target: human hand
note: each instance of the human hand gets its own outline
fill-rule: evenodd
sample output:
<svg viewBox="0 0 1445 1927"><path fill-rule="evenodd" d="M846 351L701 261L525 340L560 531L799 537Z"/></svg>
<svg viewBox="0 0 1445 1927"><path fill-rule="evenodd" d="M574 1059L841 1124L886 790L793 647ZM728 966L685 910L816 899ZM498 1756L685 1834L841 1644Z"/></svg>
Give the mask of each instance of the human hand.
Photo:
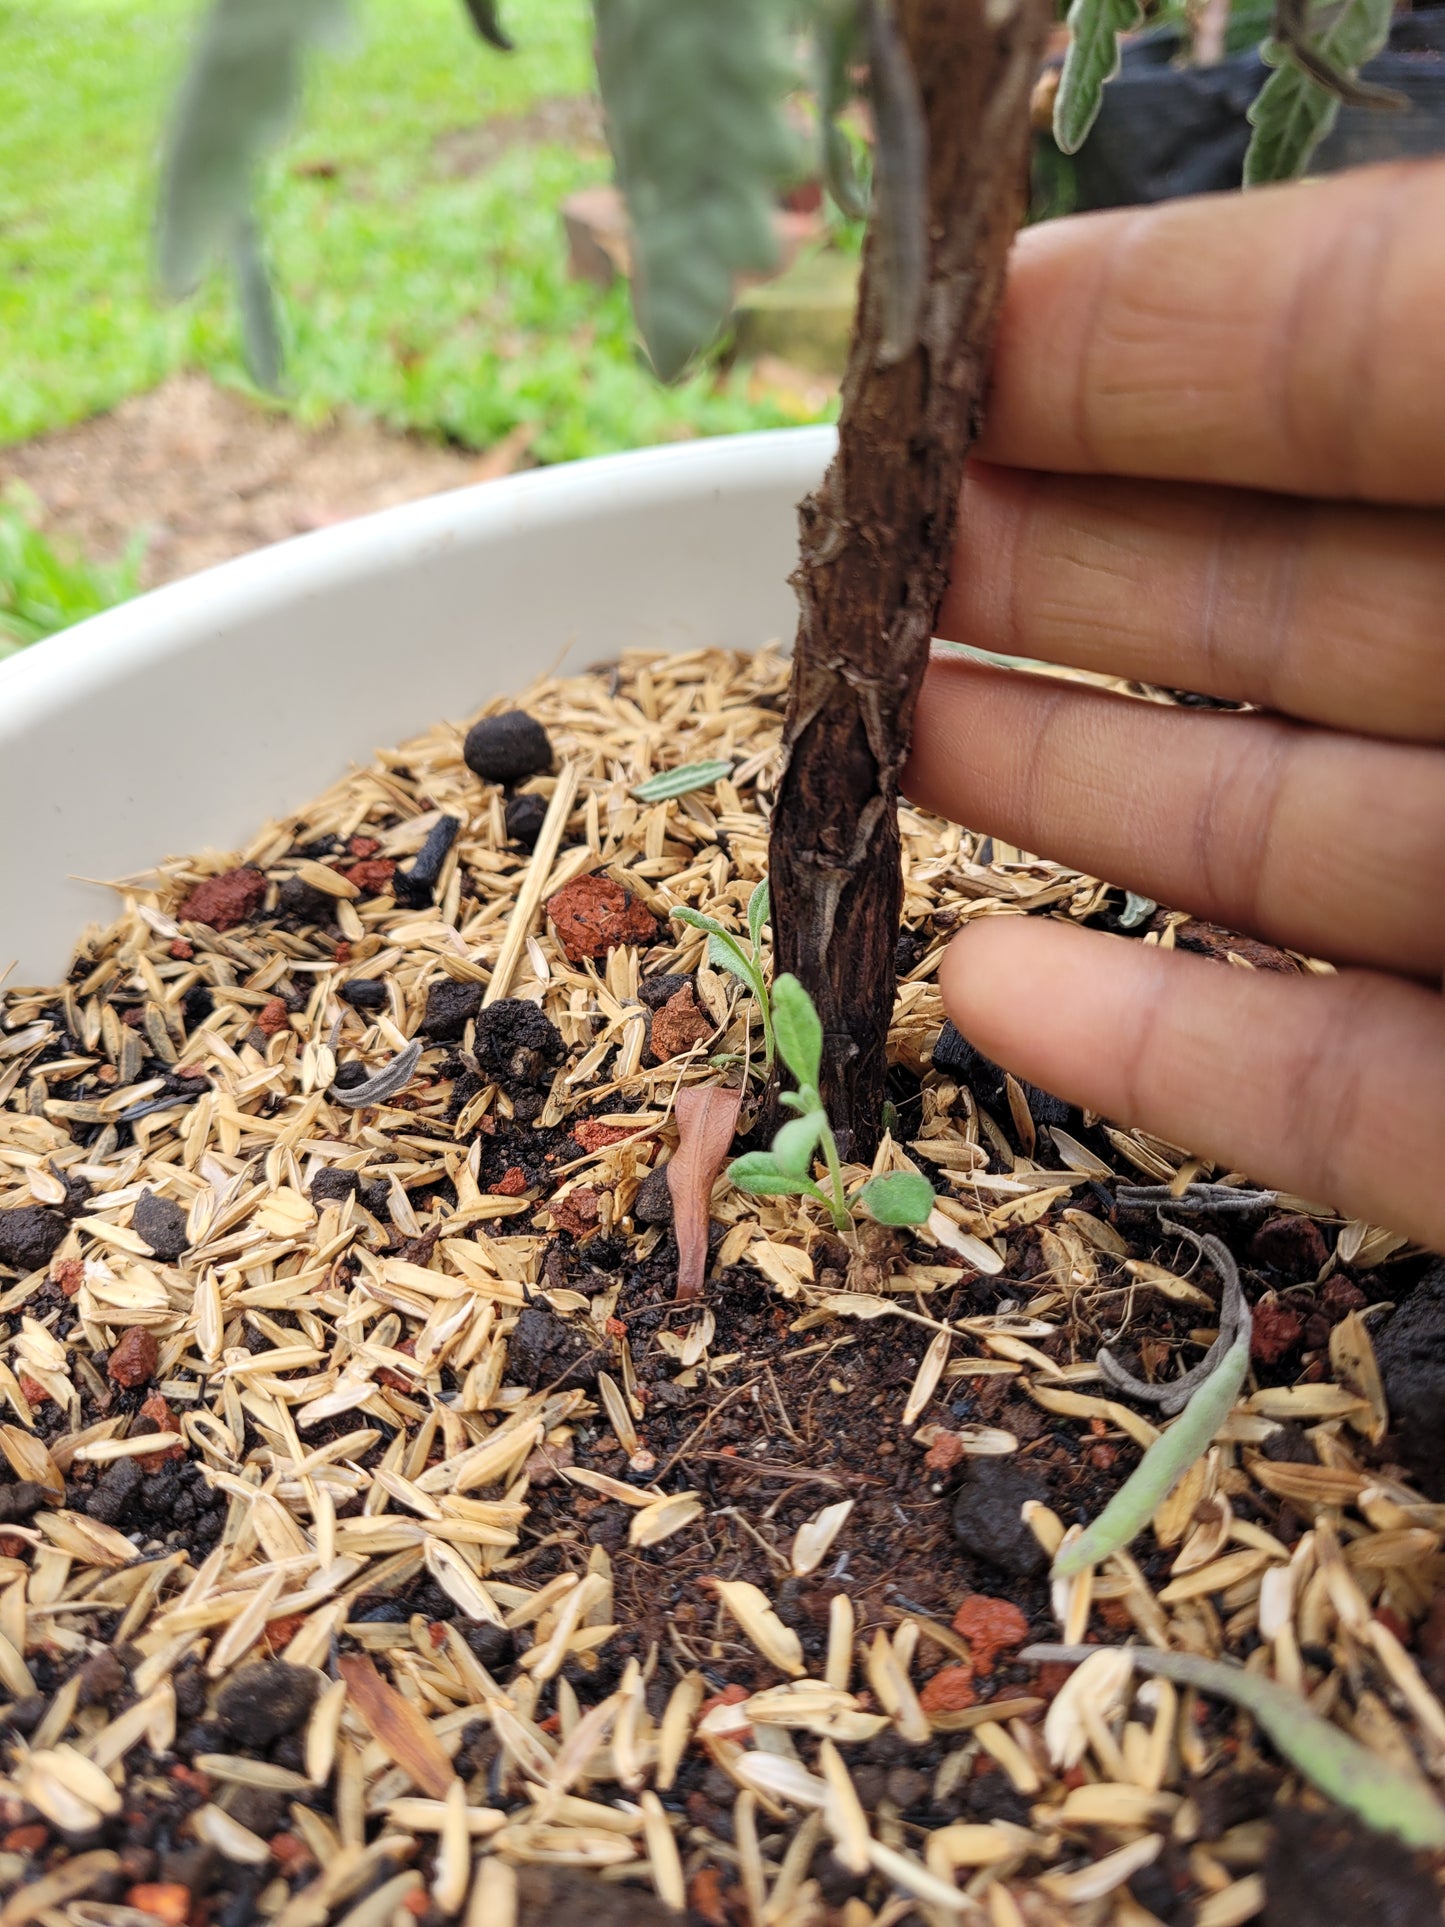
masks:
<svg viewBox="0 0 1445 1927"><path fill-rule="evenodd" d="M1253 703L1262 715L1159 706L1060 679L992 669L936 651L919 702L905 790L920 805L1183 910L1342 966L1336 976L1257 973L1040 918L984 917L959 934L941 967L945 1006L968 1039L1025 1079L1253 1176L1445 1250L1445 301L1445 163L1368 170L1332 181L1062 220L1022 235L1009 272L988 425L963 493L959 560L938 633L988 649Z"/></svg>

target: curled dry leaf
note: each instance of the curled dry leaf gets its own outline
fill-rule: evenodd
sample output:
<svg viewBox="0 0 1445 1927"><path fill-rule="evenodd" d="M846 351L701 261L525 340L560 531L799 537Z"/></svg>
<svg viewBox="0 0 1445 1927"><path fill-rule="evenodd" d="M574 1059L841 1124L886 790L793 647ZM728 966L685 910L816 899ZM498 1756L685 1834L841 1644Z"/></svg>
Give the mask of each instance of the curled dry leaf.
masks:
<svg viewBox="0 0 1445 1927"><path fill-rule="evenodd" d="M633 1547L642 1548L657 1545L692 1523L703 1514L704 1506L696 1494L690 1492L669 1497L634 1513L629 1530L629 1542Z"/></svg>
<svg viewBox="0 0 1445 1927"><path fill-rule="evenodd" d="M424 1547L424 1559L428 1571L437 1584L457 1605L468 1618L474 1621L502 1625L502 1615L479 1579L460 1552L443 1540L428 1537Z"/></svg>
<svg viewBox="0 0 1445 1927"><path fill-rule="evenodd" d="M1052 1763L1064 1772L1081 1762L1089 1742L1089 1730L1085 1715L1085 1707L1106 1725L1124 1704L1131 1677L1132 1663L1126 1649L1099 1648L1077 1669L1053 1697L1044 1724L1044 1739Z"/></svg>
<svg viewBox="0 0 1445 1927"><path fill-rule="evenodd" d="M65 1494L65 1480L44 1443L32 1434L10 1424L0 1426L0 1448L19 1481L30 1481L43 1486L63 1501Z"/></svg>
<svg viewBox="0 0 1445 1927"><path fill-rule="evenodd" d="M741 1090L707 1085L678 1091L674 1111L679 1133L679 1148L666 1167L679 1255L677 1298L682 1301L701 1298L707 1263L709 1204L712 1188L732 1142L742 1095Z"/></svg>
<svg viewBox="0 0 1445 1927"><path fill-rule="evenodd" d="M983 1275L995 1275L1002 1271L1005 1261L993 1247L954 1223L941 1208L934 1207L926 1222L926 1229L940 1246L956 1255Z"/></svg>
<svg viewBox="0 0 1445 1927"><path fill-rule="evenodd" d="M926 1351L905 1405L902 1422L906 1428L914 1425L934 1396L942 1377L951 1344L951 1333L946 1331L936 1334Z"/></svg>
<svg viewBox="0 0 1445 1927"><path fill-rule="evenodd" d="M716 1580L713 1585L726 1611L733 1617L752 1644L777 1668L795 1678L804 1675L802 1647L798 1635L779 1618L765 1594L749 1582Z"/></svg>
<svg viewBox="0 0 1445 1927"><path fill-rule="evenodd" d="M1350 1421L1374 1444L1378 1444L1388 1431L1389 1417L1383 1386L1370 1333L1357 1311L1351 1311L1331 1332L1329 1346L1331 1367L1339 1380L1357 1390L1369 1408L1367 1413L1350 1416Z"/></svg>
<svg viewBox="0 0 1445 1927"><path fill-rule="evenodd" d="M267 1842L214 1804L208 1803L193 1813L191 1827L197 1838L218 1851L225 1859L240 1864L257 1866L266 1864L270 1858L270 1848Z"/></svg>
<svg viewBox="0 0 1445 1927"><path fill-rule="evenodd" d="M345 1681L351 1698L368 1730L395 1764L408 1773L415 1784L436 1799L445 1799L454 1772L447 1754L422 1714L381 1676L371 1661L361 1654L343 1655L336 1664Z"/></svg>
<svg viewBox="0 0 1445 1927"><path fill-rule="evenodd" d="M794 1538L791 1560L793 1575L801 1577L812 1573L821 1565L853 1509L854 1500L843 1500L824 1508L814 1517L798 1528Z"/></svg>
<svg viewBox="0 0 1445 1927"><path fill-rule="evenodd" d="M101 1820L120 1813L123 1798L106 1773L69 1744L36 1750L23 1759L15 1782L22 1797L61 1830L80 1832L92 1830Z"/></svg>
<svg viewBox="0 0 1445 1927"><path fill-rule="evenodd" d="M814 1680L803 1679L778 1688L766 1689L734 1707L714 1709L741 1715L740 1726L776 1726L799 1730L847 1744L862 1743L875 1737L890 1724L886 1716L867 1712L853 1695Z"/></svg>

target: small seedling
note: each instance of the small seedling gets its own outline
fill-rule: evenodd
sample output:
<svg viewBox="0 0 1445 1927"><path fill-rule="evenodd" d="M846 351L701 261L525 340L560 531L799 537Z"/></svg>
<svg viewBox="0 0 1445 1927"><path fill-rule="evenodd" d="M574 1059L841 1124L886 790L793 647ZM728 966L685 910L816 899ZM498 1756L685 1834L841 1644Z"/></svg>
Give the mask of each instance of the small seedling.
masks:
<svg viewBox="0 0 1445 1927"><path fill-rule="evenodd" d="M850 1216L836 1140L820 1094L824 1036L821 1021L811 997L796 977L785 973L772 987L772 1022L778 1054L796 1081L798 1090L780 1095L780 1103L797 1114L777 1132L770 1150L744 1154L729 1166L728 1176L739 1189L758 1195L805 1195L824 1205L840 1235L849 1230ZM916 1225L925 1222L934 1206L934 1191L926 1179L916 1172L898 1172L875 1177L862 1187L856 1198L877 1221L889 1225ZM826 1191L810 1174L819 1149L827 1166L829 1187Z"/></svg>
<svg viewBox="0 0 1445 1927"><path fill-rule="evenodd" d="M762 934L769 917L770 902L768 881L764 879L755 888L749 900L747 914L750 941L748 949L715 919L688 908L673 909L671 916L708 934L708 960L713 967L725 970L742 982L758 1003L764 1038L764 1071L770 1075L775 1061L776 1043L771 1001L762 966Z"/></svg>

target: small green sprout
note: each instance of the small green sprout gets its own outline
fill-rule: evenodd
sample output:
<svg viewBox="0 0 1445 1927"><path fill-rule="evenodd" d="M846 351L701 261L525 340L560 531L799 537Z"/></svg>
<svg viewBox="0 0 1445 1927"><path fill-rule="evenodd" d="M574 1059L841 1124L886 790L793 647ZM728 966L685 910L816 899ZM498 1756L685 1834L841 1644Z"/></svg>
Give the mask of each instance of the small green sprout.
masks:
<svg viewBox="0 0 1445 1927"><path fill-rule="evenodd" d="M770 904L768 881L764 879L756 886L749 900L747 913L750 941L748 949L715 919L688 908L674 909L671 913L674 918L708 934L708 962L715 968L726 970L744 984L758 1004L764 1036L764 1071L770 1075L777 1055L771 999L762 966L762 932L768 920Z"/></svg>
<svg viewBox="0 0 1445 1927"><path fill-rule="evenodd" d="M811 997L796 977L785 973L772 987L772 1021L778 1053L799 1087L780 1096L780 1104L797 1114L777 1132L770 1150L743 1154L728 1167L728 1176L738 1188L757 1195L807 1195L823 1205L840 1235L849 1230L850 1218L837 1144L819 1093L824 1039L821 1021ZM934 1191L926 1179L916 1172L899 1172L877 1176L863 1186L857 1198L875 1220L886 1225L916 1225L924 1222L934 1207ZM810 1174L819 1149L828 1167L827 1191Z"/></svg>

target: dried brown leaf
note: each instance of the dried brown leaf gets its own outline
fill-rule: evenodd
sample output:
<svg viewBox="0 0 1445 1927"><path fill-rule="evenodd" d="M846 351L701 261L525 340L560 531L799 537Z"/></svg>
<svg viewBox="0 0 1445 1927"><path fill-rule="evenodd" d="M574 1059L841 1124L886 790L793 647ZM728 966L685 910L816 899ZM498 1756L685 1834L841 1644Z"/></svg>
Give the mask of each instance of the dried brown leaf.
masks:
<svg viewBox="0 0 1445 1927"><path fill-rule="evenodd" d="M444 1799L454 1775L450 1760L421 1713L381 1676L372 1662L363 1655L344 1655L336 1662L361 1719L388 1756L411 1777L414 1783L436 1799Z"/></svg>
<svg viewBox="0 0 1445 1927"><path fill-rule="evenodd" d="M710 1198L712 1187L734 1137L742 1090L706 1085L678 1091L674 1111L679 1133L679 1149L666 1167L679 1255L677 1296L680 1301L701 1298L706 1270Z"/></svg>

